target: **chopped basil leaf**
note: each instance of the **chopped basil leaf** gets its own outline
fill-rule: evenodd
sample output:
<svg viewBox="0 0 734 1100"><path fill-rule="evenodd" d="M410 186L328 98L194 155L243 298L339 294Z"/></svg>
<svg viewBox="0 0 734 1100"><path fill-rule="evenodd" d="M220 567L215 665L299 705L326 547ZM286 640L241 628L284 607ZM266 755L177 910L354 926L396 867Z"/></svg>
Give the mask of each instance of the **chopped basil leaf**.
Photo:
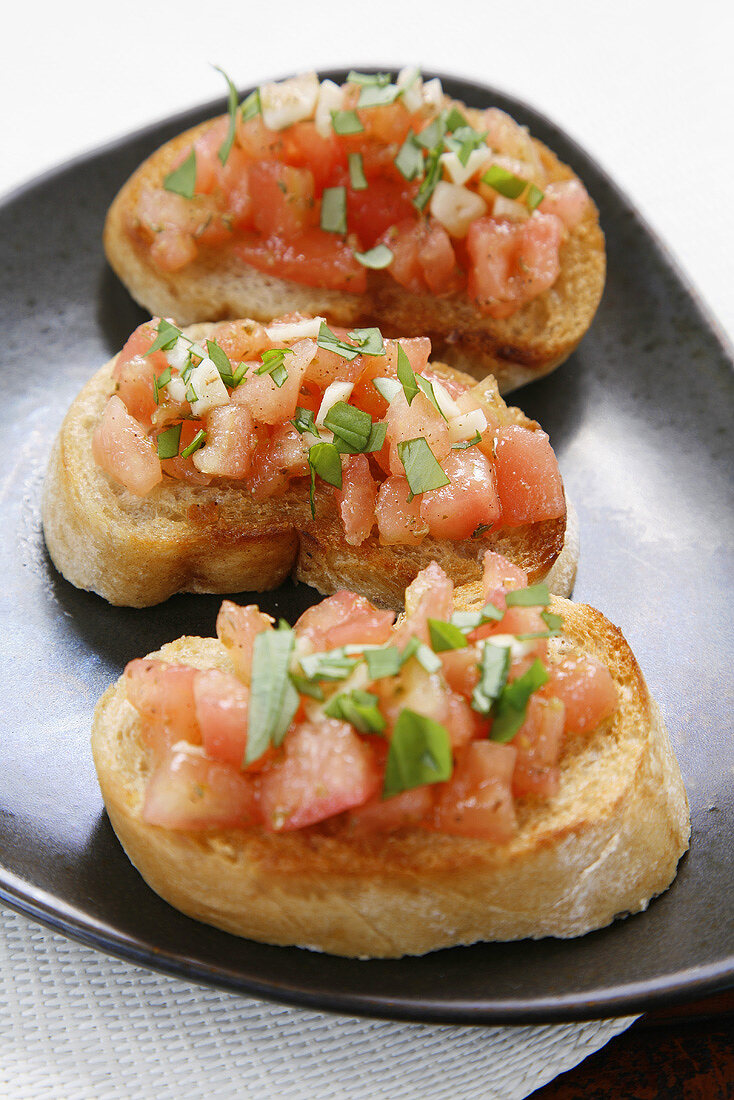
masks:
<svg viewBox="0 0 734 1100"><path fill-rule="evenodd" d="M397 375L403 389L408 405L411 405L413 400L419 391L416 377L406 353L401 344L398 344L397 367Z"/></svg>
<svg viewBox="0 0 734 1100"><path fill-rule="evenodd" d="M260 88L256 88L253 92L248 95L243 101L240 106L241 118L244 123L261 113Z"/></svg>
<svg viewBox="0 0 734 1100"><path fill-rule="evenodd" d="M401 93L401 89L391 83L380 85L374 83L368 84L363 83L357 105L360 109L377 107L392 104L398 97Z"/></svg>
<svg viewBox="0 0 734 1100"><path fill-rule="evenodd" d="M308 460L311 473L310 501L312 515L315 519L315 476L318 475L321 479L340 490L342 486L342 474L341 459L338 450L333 443L323 442L310 447L308 454Z"/></svg>
<svg viewBox="0 0 734 1100"><path fill-rule="evenodd" d="M452 449L463 450L481 443L482 439L481 433L477 430L474 437L469 440L459 442L452 444ZM481 525L486 531L490 525ZM471 537L478 537L474 532Z"/></svg>
<svg viewBox="0 0 734 1100"><path fill-rule="evenodd" d="M219 66L214 66L215 70L221 73L228 85L228 105L229 123L228 132L226 137L218 152L218 156L221 163L225 165L231 151L236 131L236 117L238 105L238 93L233 83L228 75Z"/></svg>
<svg viewBox="0 0 734 1100"><path fill-rule="evenodd" d="M296 409L296 414L294 418L291 422L300 434L308 432L318 436L318 431L315 424L313 411L298 406Z"/></svg>
<svg viewBox="0 0 734 1100"><path fill-rule="evenodd" d="M504 196L511 199L517 199L527 187L528 181L519 177L512 172L497 165L492 165L482 177L482 181Z"/></svg>
<svg viewBox="0 0 734 1100"><path fill-rule="evenodd" d="M334 352L347 360L352 360L362 353L360 349L339 339L327 326L323 321L320 326L317 342L318 346Z"/></svg>
<svg viewBox="0 0 734 1100"><path fill-rule="evenodd" d="M323 709L327 716L347 721L362 733L380 733L386 727L386 721L378 709L378 697L371 693L358 690L336 694Z"/></svg>
<svg viewBox="0 0 734 1100"><path fill-rule="evenodd" d="M416 140L420 146L429 151L434 151L442 145L446 130L446 122L443 117L439 115L426 127L416 136Z"/></svg>
<svg viewBox="0 0 734 1100"><path fill-rule="evenodd" d="M410 493L409 502L416 495L439 488L451 482L439 464L424 437L417 438L397 443L398 454L405 470L405 475L410 487Z"/></svg>
<svg viewBox="0 0 734 1100"><path fill-rule="evenodd" d="M242 381L249 367L249 364L243 361L237 367L232 376L232 388L236 388Z"/></svg>
<svg viewBox="0 0 734 1100"><path fill-rule="evenodd" d="M297 691L302 695L306 695L319 701L323 701L325 697L323 689L317 684L293 672L289 672L290 679Z"/></svg>
<svg viewBox="0 0 734 1100"><path fill-rule="evenodd" d="M193 403L197 401L198 397L192 383L187 388L185 396L187 401L189 401L189 403Z"/></svg>
<svg viewBox="0 0 734 1100"><path fill-rule="evenodd" d="M449 622L430 618L427 620L431 644L435 653L467 647L467 640L461 629Z"/></svg>
<svg viewBox="0 0 734 1100"><path fill-rule="evenodd" d="M370 680L376 680L397 675L400 670L402 664L400 652L394 645L388 647L365 650L364 657L367 664Z"/></svg>
<svg viewBox="0 0 734 1100"><path fill-rule="evenodd" d="M501 621L504 613L491 603L486 605L480 610L475 612L471 611L460 611L453 614L450 621L452 625L456 626L463 631L470 632L490 621L495 622Z"/></svg>
<svg viewBox="0 0 734 1100"><path fill-rule="evenodd" d="M487 132L481 133L476 131L468 125L457 128L452 137L446 139L445 144L451 151L455 152L460 162L464 167L468 162L471 152L485 144Z"/></svg>
<svg viewBox="0 0 734 1100"><path fill-rule="evenodd" d="M561 633L563 626L563 619L561 615L546 611L541 612L541 617L546 623L552 636L555 636Z"/></svg>
<svg viewBox="0 0 734 1100"><path fill-rule="evenodd" d="M363 266L371 269L378 270L384 269L392 263L394 256L393 252L384 243L377 245L373 248L365 252L354 252L354 258Z"/></svg>
<svg viewBox="0 0 734 1100"><path fill-rule="evenodd" d="M348 154L348 164L351 188L355 191L363 190L367 189L368 185L364 172L362 155L357 152Z"/></svg>
<svg viewBox="0 0 734 1100"><path fill-rule="evenodd" d="M244 764L248 764L259 758L271 744L279 746L299 706L299 696L289 677L289 665L295 639L293 629L281 626L276 630L263 631L256 636L253 645L247 740Z"/></svg>
<svg viewBox="0 0 734 1100"><path fill-rule="evenodd" d="M255 372L257 375L269 374L277 387L281 388L288 379L288 373L283 364L287 354L293 354L292 349L280 348L282 349L270 349L264 352L262 356L262 362Z"/></svg>
<svg viewBox="0 0 734 1100"><path fill-rule="evenodd" d="M540 606L544 607L548 606L550 600L548 587L546 583L542 583L531 586L506 592L505 600L508 607L515 606Z"/></svg>
<svg viewBox="0 0 734 1100"><path fill-rule="evenodd" d="M549 675L542 662L537 658L526 672L510 684L506 684L496 701L490 739L502 743L510 742L525 721L528 701L532 693L548 681ZM485 651L497 647L485 646Z"/></svg>
<svg viewBox="0 0 734 1100"><path fill-rule="evenodd" d="M209 357L216 367L222 379L230 388L234 388L234 380L232 372L232 365L226 353L213 341L207 339L206 344L207 352Z"/></svg>
<svg viewBox="0 0 734 1100"><path fill-rule="evenodd" d="M188 458L205 443L207 436L206 430L200 429L196 434L189 445L181 451L181 458Z"/></svg>
<svg viewBox="0 0 734 1100"><path fill-rule="evenodd" d="M480 679L472 694L472 707L481 714L489 714L493 704L500 694L505 686L510 666L511 656L510 647L503 647L490 644L484 644L479 665Z"/></svg>
<svg viewBox="0 0 734 1100"><path fill-rule="evenodd" d="M181 429L181 422L173 425L160 433L157 437L157 451L159 459L172 459L178 457Z"/></svg>
<svg viewBox="0 0 734 1100"><path fill-rule="evenodd" d="M322 194L320 225L321 229L328 232L344 235L347 231L346 187L341 186L325 188Z"/></svg>
<svg viewBox="0 0 734 1100"><path fill-rule="evenodd" d="M384 73L368 74L352 70L348 73L347 82L362 85L376 85L382 87L387 86L390 82L390 73Z"/></svg>
<svg viewBox="0 0 734 1100"><path fill-rule="evenodd" d="M170 365L158 376L154 376L153 382L154 388L154 399L157 406L159 403L159 396L160 390L164 388L172 378L172 373Z"/></svg>
<svg viewBox="0 0 734 1100"><path fill-rule="evenodd" d="M445 121L447 130L454 132L463 127L467 127L468 123L466 119L456 106L452 106L446 115Z"/></svg>
<svg viewBox="0 0 734 1100"><path fill-rule="evenodd" d="M479 524L472 533L470 537L474 539L481 537L485 533L491 529L492 525L490 524Z"/></svg>
<svg viewBox="0 0 734 1100"><path fill-rule="evenodd" d="M422 148L418 143L412 128L408 134L394 161L395 166L404 178L409 181L421 177L424 172L424 156Z"/></svg>
<svg viewBox="0 0 734 1100"><path fill-rule="evenodd" d="M337 134L344 135L359 133L364 131L364 127L355 110L333 110L331 113L332 125L334 130Z"/></svg>
<svg viewBox="0 0 734 1100"><path fill-rule="evenodd" d="M381 450L384 445L386 436L387 426L386 422L379 422L372 425L369 439L363 453L373 453Z"/></svg>
<svg viewBox="0 0 734 1100"><path fill-rule="evenodd" d="M372 419L369 414L343 401L338 401L329 410L324 420L324 426L349 445L357 453L363 452L369 441L372 429Z"/></svg>
<svg viewBox="0 0 734 1100"><path fill-rule="evenodd" d="M157 335L152 345L145 354L146 357L159 350L167 350L171 349L182 335L182 331L163 318L156 327Z"/></svg>
<svg viewBox="0 0 734 1100"><path fill-rule="evenodd" d="M435 408L440 414L444 420L448 420L440 408L436 399L432 383L421 375L416 375L415 378L416 383L424 394Z"/></svg>
<svg viewBox="0 0 734 1100"><path fill-rule="evenodd" d="M378 328L366 328L362 329L356 329L348 333L349 338L355 342L358 346L360 354L372 356L384 356L386 352L382 335Z"/></svg>
<svg viewBox="0 0 734 1100"><path fill-rule="evenodd" d="M413 200L413 204L419 211L423 211L442 175L442 168L439 151L430 153L426 161L426 176L422 182L417 195Z"/></svg>
<svg viewBox="0 0 734 1100"><path fill-rule="evenodd" d="M411 637L401 653L401 664L405 664L410 658L415 658L427 673L433 673L439 671L442 666L441 661L431 649L417 637Z"/></svg>
<svg viewBox="0 0 734 1100"><path fill-rule="evenodd" d="M187 199L193 198L196 178L196 155L193 146L191 151L183 163L164 178L163 185L165 190L178 194Z"/></svg>
<svg viewBox="0 0 734 1100"><path fill-rule="evenodd" d="M443 725L425 716L405 708L399 715L389 747L383 789L383 798L388 798L406 790L426 784L445 781L451 777L453 764L449 733Z"/></svg>
<svg viewBox="0 0 734 1100"><path fill-rule="evenodd" d="M358 664L360 659L346 655L342 647L331 651L314 653L300 658L301 669L308 680L338 681L347 678Z"/></svg>
<svg viewBox="0 0 734 1100"><path fill-rule="evenodd" d="M528 208L530 212L534 211L543 200L544 196L544 192L539 189L534 183L531 183L528 190L525 200Z"/></svg>

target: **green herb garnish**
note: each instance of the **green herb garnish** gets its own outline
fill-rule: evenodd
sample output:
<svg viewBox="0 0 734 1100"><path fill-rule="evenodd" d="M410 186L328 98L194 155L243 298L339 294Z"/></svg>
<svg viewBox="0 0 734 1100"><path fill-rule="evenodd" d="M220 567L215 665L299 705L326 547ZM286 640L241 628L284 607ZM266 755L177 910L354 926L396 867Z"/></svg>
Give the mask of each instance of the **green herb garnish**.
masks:
<svg viewBox="0 0 734 1100"><path fill-rule="evenodd" d="M305 676L309 681L320 680L333 682L345 679L351 674L359 662L360 658L347 655L342 647L331 651L320 652L305 656L300 659L301 668Z"/></svg>
<svg viewBox="0 0 734 1100"><path fill-rule="evenodd" d="M296 409L296 414L294 418L291 422L301 435L307 432L317 436L318 432L315 424L313 411L298 406Z"/></svg>
<svg viewBox="0 0 734 1100"><path fill-rule="evenodd" d="M163 318L156 327L157 335L152 345L145 354L146 357L151 355L158 350L170 350L176 343L178 338L182 336L181 330Z"/></svg>
<svg viewBox="0 0 734 1100"><path fill-rule="evenodd" d="M467 449L482 442L482 438L481 433L477 430L475 434L470 440L462 441L452 444L452 449L461 450ZM490 525L483 525L483 530L488 530ZM478 537L474 532L471 537Z"/></svg>
<svg viewBox="0 0 734 1100"><path fill-rule="evenodd" d="M430 674L439 671L443 665L440 660L430 647L425 644L416 636L412 636L407 643L401 654L401 665L404 665L410 658L415 658L424 670Z"/></svg>
<svg viewBox="0 0 734 1100"><path fill-rule="evenodd" d="M354 258L363 266L371 269L378 270L384 269L390 265L394 258L393 252L383 243L365 252L354 252Z"/></svg>
<svg viewBox="0 0 734 1100"><path fill-rule="evenodd" d="M487 184L500 194L510 199L518 199L528 185L528 181L519 177L514 173L497 165L492 165L481 178L483 182Z"/></svg>
<svg viewBox="0 0 734 1100"><path fill-rule="evenodd" d="M163 460L176 458L178 456L181 430L181 423L179 422L159 433L157 437L157 449L158 457Z"/></svg>
<svg viewBox="0 0 734 1100"><path fill-rule="evenodd" d="M204 444L208 435L205 430L200 429L193 438L190 444L181 451L181 458L188 458Z"/></svg>
<svg viewBox="0 0 734 1100"><path fill-rule="evenodd" d="M398 443L397 448L399 457L403 465L410 489L409 502L417 495L439 488L451 482L439 464L424 437L416 438Z"/></svg>
<svg viewBox="0 0 734 1100"><path fill-rule="evenodd" d="M378 328L365 328L363 329L356 329L348 333L349 338L355 342L359 349L359 353L363 355L374 356L384 356L386 352L382 335Z"/></svg>
<svg viewBox="0 0 734 1100"><path fill-rule="evenodd" d="M445 421L447 420L437 401L432 383L421 375L416 375L415 378L416 383L423 393Z"/></svg>
<svg viewBox="0 0 734 1100"><path fill-rule="evenodd" d="M252 92L242 101L240 106L241 118L243 122L247 122L261 113L261 104L259 87Z"/></svg>
<svg viewBox="0 0 734 1100"><path fill-rule="evenodd" d="M370 680L376 680L397 675L402 665L401 654L395 645L390 647L365 650L364 657L367 664Z"/></svg>
<svg viewBox="0 0 734 1100"><path fill-rule="evenodd" d="M424 173L424 153L417 141L414 133L411 128L394 161L395 166L404 178L409 181L421 177Z"/></svg>
<svg viewBox="0 0 734 1100"><path fill-rule="evenodd" d="M335 110L331 112L332 125L335 132L340 135L346 135L364 132L364 127L355 110Z"/></svg>
<svg viewBox="0 0 734 1100"><path fill-rule="evenodd" d="M324 715L349 722L358 730L363 733L381 733L386 725L386 721L380 712L378 706L378 697L368 692L357 690L336 694L324 708Z"/></svg>
<svg viewBox="0 0 734 1100"><path fill-rule="evenodd" d="M351 186L354 191L358 191L367 189L368 185L364 172L362 155L357 152L348 154L348 166Z"/></svg>
<svg viewBox="0 0 734 1100"><path fill-rule="evenodd" d="M544 583L540 583L535 585L508 591L505 596L505 601L508 607L515 606L538 606L547 607L550 601L548 586Z"/></svg>
<svg viewBox="0 0 734 1100"><path fill-rule="evenodd" d="M322 442L310 447L308 454L308 461L311 475L310 492L310 504L312 516L315 519L315 479L317 475L323 480L338 489L342 489L342 470L340 454L334 443Z"/></svg>
<svg viewBox="0 0 734 1100"><path fill-rule="evenodd" d="M335 187L325 188L322 194L320 225L322 230L342 235L346 234L347 228L346 187Z"/></svg>
<svg viewBox="0 0 734 1100"><path fill-rule="evenodd" d="M284 365L285 356L293 353L292 349L283 348L279 349L270 349L264 352L262 356L262 362L255 372L257 375L269 374L277 387L281 388L288 379L288 373Z"/></svg>
<svg viewBox="0 0 734 1100"><path fill-rule="evenodd" d="M214 341L208 340L206 342L207 354L216 367L224 383L231 388L235 386L232 370L232 365L226 353Z"/></svg>
<svg viewBox="0 0 734 1100"><path fill-rule="evenodd" d="M486 643L483 647L479 665L480 673L480 679L472 694L472 707L481 714L488 715L495 701L499 696L505 686L510 666L511 656L510 646L499 646Z"/></svg>
<svg viewBox="0 0 734 1100"><path fill-rule="evenodd" d="M346 444L349 449L347 453L363 453L369 442L372 431L372 419L369 414L343 401L338 401L330 408L324 420L324 426L333 432L336 441L337 437Z"/></svg>
<svg viewBox="0 0 734 1100"><path fill-rule="evenodd" d="M417 383L416 376L413 370L408 357L401 344L398 344L397 365L397 373L398 379L402 386L408 405L411 405L413 400L419 391L419 387Z"/></svg>
<svg viewBox="0 0 734 1100"><path fill-rule="evenodd" d="M388 798L406 790L426 784L447 781L452 773L452 755L449 734L444 725L406 708L400 714L389 746L382 798Z"/></svg>
<svg viewBox="0 0 734 1100"><path fill-rule="evenodd" d="M544 199L544 192L539 189L534 183L531 183L528 189L528 192L525 198L526 204L530 212L533 212Z"/></svg>
<svg viewBox="0 0 734 1100"><path fill-rule="evenodd" d="M248 764L259 758L271 744L280 745L299 705L299 696L289 677L289 666L296 636L291 628L281 624L277 630L266 630L256 636L253 645L247 740L244 764Z"/></svg>
<svg viewBox="0 0 734 1100"><path fill-rule="evenodd" d="M510 742L525 721L527 706L531 694L548 681L549 675L542 662L537 658L527 671L519 678L504 687L495 704L493 724L490 733L490 739L497 742L504 743ZM485 646L485 651L493 647Z"/></svg>
<svg viewBox="0 0 734 1100"><path fill-rule="evenodd" d="M164 177L163 186L165 190L178 194L187 199L193 198L196 178L196 155L193 146L188 156L175 170Z"/></svg>
<svg viewBox="0 0 734 1100"><path fill-rule="evenodd" d="M219 161L224 165L229 157L234 140L236 129L236 117L238 106L238 93L233 83L224 70L217 66L214 66L215 70L221 73L228 85L228 109L229 121L228 132L224 142L218 152Z"/></svg>
<svg viewBox="0 0 734 1100"><path fill-rule="evenodd" d="M153 380L154 392L154 399L157 406L159 403L159 398L160 390L164 388L172 378L172 374L171 367L169 366L158 376L154 376Z"/></svg>
<svg viewBox="0 0 734 1100"><path fill-rule="evenodd" d="M427 621L432 649L437 653L466 647L468 643L465 635L460 628L450 622L429 618Z"/></svg>
<svg viewBox="0 0 734 1100"><path fill-rule="evenodd" d="M317 342L318 346L335 353L348 360L352 360L362 353L360 349L339 339L327 326L323 321L320 326Z"/></svg>

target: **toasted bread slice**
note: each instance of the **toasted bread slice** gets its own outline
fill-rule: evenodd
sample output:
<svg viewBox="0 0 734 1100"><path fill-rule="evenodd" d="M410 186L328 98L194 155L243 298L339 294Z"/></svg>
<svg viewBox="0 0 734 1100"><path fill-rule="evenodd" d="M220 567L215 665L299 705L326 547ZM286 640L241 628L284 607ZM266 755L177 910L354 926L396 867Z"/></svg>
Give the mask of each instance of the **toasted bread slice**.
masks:
<svg viewBox="0 0 734 1100"><path fill-rule="evenodd" d="M570 595L578 559L578 537L574 513L523 527L496 530L480 538L457 542L426 537L419 546L381 546L375 534L358 547L348 545L332 491L316 486L316 519L311 514L306 480L294 482L284 496L257 503L237 482L201 486L166 477L143 499L116 483L97 466L92 455L91 438L113 388L114 359L95 375L70 407L52 451L43 492L42 515L47 548L56 567L76 587L96 592L112 604L143 607L155 604L178 592L264 591L277 587L290 573L326 594L347 586L382 606L401 607L404 590L420 570L435 559L458 585L480 577L482 556L487 549L497 550L524 569L533 583L546 578L556 594ZM514 422L537 431L540 426L513 408ZM207 326L197 326L189 331L198 339L205 337ZM455 371L434 363L431 368L462 379Z"/></svg>
<svg viewBox="0 0 734 1100"><path fill-rule="evenodd" d="M560 761L561 779L557 795L516 802L519 829L512 841L502 844L406 828L389 835L354 832L344 814L318 826L276 835L257 828L204 832L176 831L146 824L140 817L151 762L141 739L142 724L120 680L104 694L95 712L92 740L95 763L109 818L129 858L156 892L187 915L239 935L273 944L301 946L345 956L396 957L485 940L578 936L610 923L615 917L644 910L652 897L669 887L689 838L688 804L680 772L659 712L622 633L595 609L555 598L551 608L564 616L564 637L555 641L556 653L584 652L607 664L621 700L615 714L591 733L569 737ZM226 649L215 639L184 637L152 655L168 662L232 671ZM456 608L468 609L483 604L480 584L456 591Z"/></svg>
<svg viewBox="0 0 734 1100"><path fill-rule="evenodd" d="M603 291L606 267L604 240L595 206L590 200L580 223L569 231L560 252L561 272L554 285L505 320L483 315L464 292L444 296L410 293L383 271L369 271L366 293L358 294L307 286L258 271L236 255L231 244L201 249L196 259L180 270L166 274L151 262L148 241L140 231L136 211L141 191L159 187L194 140L218 122L214 119L193 128L170 141L144 162L119 192L110 209L104 231L104 243L109 262L136 301L154 314L173 318L179 324L248 316L262 321L291 311L326 316L334 325L378 325L385 335L429 335L437 358L478 378L493 373L503 394L543 376L559 366L576 348L592 321ZM533 144L550 183L574 178L574 173L538 140ZM480 128L480 112L458 105L467 118Z"/></svg>

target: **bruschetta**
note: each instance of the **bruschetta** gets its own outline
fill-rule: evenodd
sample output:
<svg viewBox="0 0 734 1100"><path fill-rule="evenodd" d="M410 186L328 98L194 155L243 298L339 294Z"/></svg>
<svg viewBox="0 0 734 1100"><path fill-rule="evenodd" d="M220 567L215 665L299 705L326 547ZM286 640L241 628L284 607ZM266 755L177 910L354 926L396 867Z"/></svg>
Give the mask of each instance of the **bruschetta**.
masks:
<svg viewBox="0 0 734 1100"><path fill-rule="evenodd" d="M52 452L41 507L50 557L67 580L116 604L147 607L179 591L223 593L274 588L291 573L327 594L346 586L385 606L399 608L406 587L429 561L436 559L456 584L479 578L484 549L499 550L526 571L533 582L547 580L554 592L567 596L575 574L578 545L555 455L541 426L504 403L491 376L481 382L429 359L429 339L384 340L378 329L333 330L320 318L295 317L264 325L242 320L180 330L168 320L148 321L133 333L122 352L93 378L72 405Z"/></svg>
<svg viewBox="0 0 734 1100"><path fill-rule="evenodd" d="M387 336L429 336L438 358L480 379L492 372L502 393L550 372L570 355L590 325L602 294L606 256L597 211L580 180L546 147L499 109L475 110L444 96L439 80L423 81L416 69L404 69L399 75L351 73L342 87L311 73L260 87L240 104L230 83L230 114L206 122L168 142L140 167L117 195L107 217L104 239L109 262L135 299L151 312L182 324L248 316L262 320L293 311L325 315L331 325L380 327Z"/></svg>
<svg viewBox="0 0 734 1100"><path fill-rule="evenodd" d="M130 665L96 706L92 739L94 759L108 816L129 858L154 890L182 912L235 934L272 944L301 946L346 956L397 957L480 940L578 936L642 909L671 883L689 838L689 812L682 779L661 718L623 634L593 608L550 597L545 585L528 586L522 570L488 550L482 580L458 590L433 562L409 586L401 619L344 590L306 611L292 629L257 610L224 601L217 622L217 639L185 637Z"/></svg>

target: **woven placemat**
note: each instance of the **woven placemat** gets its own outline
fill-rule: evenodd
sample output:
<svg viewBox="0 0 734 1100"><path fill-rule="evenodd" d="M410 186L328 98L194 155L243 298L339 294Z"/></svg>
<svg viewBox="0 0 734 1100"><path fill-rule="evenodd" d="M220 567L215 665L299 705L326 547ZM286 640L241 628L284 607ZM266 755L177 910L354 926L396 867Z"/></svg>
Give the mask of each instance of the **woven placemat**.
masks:
<svg viewBox="0 0 734 1100"><path fill-rule="evenodd" d="M636 1017L543 1027L492 1027L430 1026L336 1016L258 1001L159 975L91 950L7 910L0 910L0 1095L16 1100L131 1100L153 1097L157 1100L255 1098L261 1100L371 1100L375 1098L437 1100L519 1100L582 1060L631 1024Z"/></svg>

